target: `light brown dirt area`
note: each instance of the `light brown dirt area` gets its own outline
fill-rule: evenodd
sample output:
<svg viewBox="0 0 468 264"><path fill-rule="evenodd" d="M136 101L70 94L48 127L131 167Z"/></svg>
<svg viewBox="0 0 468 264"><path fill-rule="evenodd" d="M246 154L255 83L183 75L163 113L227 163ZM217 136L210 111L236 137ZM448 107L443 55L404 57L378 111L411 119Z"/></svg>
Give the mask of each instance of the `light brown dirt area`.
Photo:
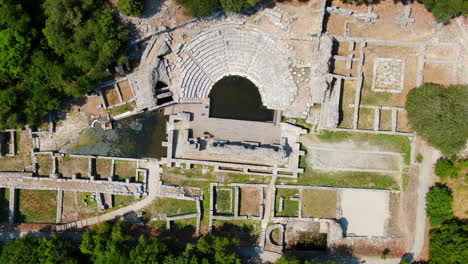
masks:
<svg viewBox="0 0 468 264"><path fill-rule="evenodd" d="M116 160L115 163L115 174L114 176L120 179L125 179L129 178L136 177L136 163L137 162L133 161Z"/></svg>
<svg viewBox="0 0 468 264"><path fill-rule="evenodd" d="M71 178L74 174L78 174L79 178L89 178L89 160L88 158L66 157L59 157L58 160L58 169L60 173L62 173L63 177L66 178Z"/></svg>
<svg viewBox="0 0 468 264"><path fill-rule="evenodd" d="M336 191L316 190L308 190L304 189L301 197L303 204L303 209L302 211L303 217L333 218L337 217L336 216L337 200L337 195Z"/></svg>
<svg viewBox="0 0 468 264"><path fill-rule="evenodd" d="M418 55L420 51L419 47L388 46L384 45L369 44L365 49L366 60L363 66L364 80L361 99L361 104L374 105L396 106L403 107L405 103L407 93L418 84L416 83L418 63ZM376 92L372 91L372 84L374 61L378 58L397 58L402 60L405 65L405 78L403 90L399 93Z"/></svg>
<svg viewBox="0 0 468 264"><path fill-rule="evenodd" d="M253 216L259 216L259 208L262 201L261 202L260 197L261 189L259 188L243 187L241 188L240 189L240 215Z"/></svg>
<svg viewBox="0 0 468 264"><path fill-rule="evenodd" d="M69 103L68 110L69 108L71 112L83 112L88 116L92 115L96 115L98 116L103 115L105 114L105 110L101 107L102 103L102 97L100 96L88 96L90 97L72 99Z"/></svg>
<svg viewBox="0 0 468 264"><path fill-rule="evenodd" d="M110 106L115 105L121 103L117 92L115 87L114 86L110 86L110 87L103 88L103 96L104 96L107 103L107 106Z"/></svg>
<svg viewBox="0 0 468 264"><path fill-rule="evenodd" d="M341 103L340 105L341 109L340 117L340 121L339 128L352 128L353 126L354 112L354 108L348 105L355 103L355 98L357 86L357 80L344 80L342 86Z"/></svg>
<svg viewBox="0 0 468 264"><path fill-rule="evenodd" d="M403 14L405 6L399 2L397 3L391 0L383 0L377 5L372 5L373 9L373 13L376 13L380 16L378 20L369 24L361 20L355 24L349 24L350 32L350 37L360 37L387 40L403 40L407 42L421 42L431 37L435 30L435 26L431 25L431 23L434 19L431 13L427 11L423 5L416 2L411 4L412 10L410 17L415 19L415 23L410 24L403 28L395 20ZM355 10L356 13L367 13L367 5L351 5L344 3L340 0L334 0L332 5L340 6L349 9Z"/></svg>
<svg viewBox="0 0 468 264"><path fill-rule="evenodd" d="M405 110L398 110L397 113L397 131L402 132L413 132L413 130L412 130L407 117L407 111Z"/></svg>
<svg viewBox="0 0 468 264"><path fill-rule="evenodd" d="M79 218L78 198L78 193L76 192L66 191L64 192L63 201L63 205L62 222L65 222L64 223L78 220Z"/></svg>
<svg viewBox="0 0 468 264"><path fill-rule="evenodd" d="M428 60L436 60L453 61L457 60L457 51L458 47L454 45L429 45L426 50L426 55L425 59Z"/></svg>
<svg viewBox="0 0 468 264"><path fill-rule="evenodd" d="M452 191L453 201L453 212L454 216L463 219L468 219L468 184L463 177L460 177L456 179L448 179L446 182Z"/></svg>
<svg viewBox="0 0 468 264"><path fill-rule="evenodd" d="M401 221L400 199L400 195L396 193L392 193L390 196L390 217L388 229L389 234L388 235L395 238L404 238L403 227Z"/></svg>
<svg viewBox="0 0 468 264"><path fill-rule="evenodd" d="M379 257L378 261L380 261L380 257L384 252L388 250L387 258L400 258L407 253L405 243L405 241L400 239L393 239L389 240L377 241L364 239L362 240L353 240L347 243L341 243L337 245L342 245L345 247L349 247L355 257L368 257L372 256ZM372 264L372 261L368 262Z"/></svg>
<svg viewBox="0 0 468 264"><path fill-rule="evenodd" d="M380 113L380 118L379 129L385 131L391 131L392 129L392 111L390 110L381 110Z"/></svg>
<svg viewBox="0 0 468 264"><path fill-rule="evenodd" d="M351 55L349 54L354 54L354 58L359 58L359 47L358 43L355 43L354 49L350 51L349 48L351 41L336 41L335 39L334 44L334 50L332 51L336 51L337 55L346 56Z"/></svg>
<svg viewBox="0 0 468 264"><path fill-rule="evenodd" d="M126 79L125 81L120 82L117 84L119 88L122 95L124 101L126 102L132 99L134 96L133 92L129 83Z"/></svg>
<svg viewBox="0 0 468 264"><path fill-rule="evenodd" d="M353 17L338 15L330 15L327 22L325 26L326 31L330 34L340 36L344 36L345 34L345 23L348 21L354 21Z"/></svg>
<svg viewBox="0 0 468 264"><path fill-rule="evenodd" d="M423 78L424 82L436 83L439 84L446 85L450 85L452 82L452 73L454 69L452 68L456 65L445 64L442 64L426 63L423 72Z"/></svg>
<svg viewBox="0 0 468 264"><path fill-rule="evenodd" d="M32 146L32 142L29 136L27 131L19 131L15 133L17 133L16 140L20 139L19 140L17 151L17 155L10 157L0 157L0 171L20 171L24 170L28 171L32 171L32 163L30 153Z"/></svg>
<svg viewBox="0 0 468 264"><path fill-rule="evenodd" d="M373 130L374 126L375 114L375 110L371 108L365 108L361 107L359 110L358 123L358 128L361 129L369 130Z"/></svg>
<svg viewBox="0 0 468 264"><path fill-rule="evenodd" d="M112 175L111 174L112 161L108 159L96 159L96 173L99 177L100 178L105 179L103 178L108 178Z"/></svg>
<svg viewBox="0 0 468 264"><path fill-rule="evenodd" d="M359 62L352 62L351 67L351 69L347 69L346 66L346 60L341 60L333 59L332 61L332 65L333 73L341 75L351 75L349 76L357 77L358 75L358 68Z"/></svg>
<svg viewBox="0 0 468 264"><path fill-rule="evenodd" d="M57 193L56 191L38 190L29 190L24 189L18 190L19 200L19 210L15 218L17 222L21 222L44 223L51 223L55 222L56 218L56 201Z"/></svg>
<svg viewBox="0 0 468 264"><path fill-rule="evenodd" d="M53 160L51 156L52 155L46 154L42 155L36 155L36 159L39 166L38 173L40 175L48 175L52 173L52 165L53 167L52 160Z"/></svg>

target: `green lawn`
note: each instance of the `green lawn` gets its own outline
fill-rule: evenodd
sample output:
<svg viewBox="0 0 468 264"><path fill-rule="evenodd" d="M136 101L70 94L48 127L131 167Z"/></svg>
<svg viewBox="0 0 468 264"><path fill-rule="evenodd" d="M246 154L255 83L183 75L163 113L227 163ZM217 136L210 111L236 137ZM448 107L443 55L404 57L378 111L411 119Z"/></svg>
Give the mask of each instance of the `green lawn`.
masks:
<svg viewBox="0 0 468 264"><path fill-rule="evenodd" d="M406 136L377 134L361 133L344 132L340 131L336 132L328 131L322 131L322 134L317 135L321 142L335 143L347 141L352 141L358 145L370 145L379 146L382 151L399 152L405 154L405 163L410 164L411 142L410 138Z"/></svg>
<svg viewBox="0 0 468 264"><path fill-rule="evenodd" d="M336 218L337 198L337 191L319 190L306 190L308 189L302 191L303 211L303 216L306 217L332 218Z"/></svg>
<svg viewBox="0 0 468 264"><path fill-rule="evenodd" d="M136 177L136 162L134 161L119 160L115 160L115 166L114 177L121 180L123 179L127 179Z"/></svg>
<svg viewBox="0 0 468 264"><path fill-rule="evenodd" d="M57 191L39 190L26 190L18 190L19 200L19 211L16 218L17 222L33 223L36 222L55 223L56 217L56 203Z"/></svg>
<svg viewBox="0 0 468 264"><path fill-rule="evenodd" d="M299 206L299 202L297 201L292 201L291 198L295 197L299 197L299 190L295 189L277 188L276 191L276 198L275 215L278 216L282 216L293 217L298 216ZM284 206L282 211L281 212L279 211L280 203L280 197L284 197Z"/></svg>
<svg viewBox="0 0 468 264"><path fill-rule="evenodd" d="M216 195L215 197L216 205L216 213L223 214L233 214L234 212L234 200L235 196L234 189L233 187L221 186L223 187L216 187L215 191Z"/></svg>
<svg viewBox="0 0 468 264"><path fill-rule="evenodd" d="M134 196L122 195L113 195L113 203L114 207L111 209L115 209L119 208L124 207L133 203L137 201Z"/></svg>
<svg viewBox="0 0 468 264"><path fill-rule="evenodd" d="M150 207L146 209L152 218L157 217L161 214L166 214L167 216L171 216L192 213L197 213L196 207L196 203L193 201L176 199L172 198L157 198Z"/></svg>
<svg viewBox="0 0 468 264"><path fill-rule="evenodd" d="M135 102L131 102L114 108L109 109L109 114L112 116L114 116L125 113L126 112L132 111L135 109L136 105L136 103Z"/></svg>

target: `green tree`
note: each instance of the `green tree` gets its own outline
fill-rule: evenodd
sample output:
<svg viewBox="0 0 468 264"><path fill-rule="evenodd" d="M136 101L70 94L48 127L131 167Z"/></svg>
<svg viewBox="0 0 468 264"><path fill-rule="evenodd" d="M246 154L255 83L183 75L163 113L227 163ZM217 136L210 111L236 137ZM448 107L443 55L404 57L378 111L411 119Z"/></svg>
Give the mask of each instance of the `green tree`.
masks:
<svg viewBox="0 0 468 264"><path fill-rule="evenodd" d="M177 0L178 3L184 5L186 9L188 15L192 16L193 17L202 17L210 15L220 9L220 4L219 0Z"/></svg>
<svg viewBox="0 0 468 264"><path fill-rule="evenodd" d="M220 0L221 6L222 6L224 10L239 13L243 12L246 8L250 8L255 6L261 0Z"/></svg>
<svg viewBox="0 0 468 264"><path fill-rule="evenodd" d="M37 248L39 244L37 239L31 236L32 235L28 235L20 239L9 240L2 249L0 259L0 263L9 264L15 264L19 263L28 264L34 264L38 263L38 256L36 248Z"/></svg>
<svg viewBox="0 0 468 264"><path fill-rule="evenodd" d="M468 85L464 85L444 87L436 84L427 83L419 87L411 90L408 95L405 107L408 112L408 118L411 125L418 134L432 145L442 151L446 156L450 156L459 152L465 145L468 139L468 106L465 99L468 98Z"/></svg>
<svg viewBox="0 0 468 264"><path fill-rule="evenodd" d="M468 224L458 220L453 220L443 223L439 228L431 230L430 235L429 253L430 257L430 263L437 264L445 264L449 263L458 264L465 263L468 258Z"/></svg>
<svg viewBox="0 0 468 264"><path fill-rule="evenodd" d="M79 263L77 259L73 257L73 253L74 249L71 243L62 239L57 235L53 235L49 238L44 238L40 240L40 244L37 249L39 253L39 263L44 264L77 264Z"/></svg>
<svg viewBox="0 0 468 264"><path fill-rule="evenodd" d="M224 237L218 236L207 236L199 239L197 246L198 251L201 253L205 260L210 262L207 263L232 264L240 264L241 262L240 258L232 251L232 248L239 245L239 239L235 238Z"/></svg>
<svg viewBox="0 0 468 264"><path fill-rule="evenodd" d="M440 158L437 162L435 166L435 171L436 175L444 179L449 178L456 178L458 174L458 171L454 164L450 160L445 158Z"/></svg>
<svg viewBox="0 0 468 264"><path fill-rule="evenodd" d="M468 15L468 2L465 0L417 0L422 3L423 3L428 11L432 12L435 19L441 22L446 24L450 22L450 19L460 15Z"/></svg>
<svg viewBox="0 0 468 264"><path fill-rule="evenodd" d="M144 8L143 3L139 0L119 0L117 4L117 7L119 11L125 15L138 17L139 16L143 13Z"/></svg>
<svg viewBox="0 0 468 264"><path fill-rule="evenodd" d="M451 190L445 185L438 183L426 194L427 207L426 210L431 226L437 226L441 224L445 221L453 218L452 213L452 203L453 199L452 197Z"/></svg>

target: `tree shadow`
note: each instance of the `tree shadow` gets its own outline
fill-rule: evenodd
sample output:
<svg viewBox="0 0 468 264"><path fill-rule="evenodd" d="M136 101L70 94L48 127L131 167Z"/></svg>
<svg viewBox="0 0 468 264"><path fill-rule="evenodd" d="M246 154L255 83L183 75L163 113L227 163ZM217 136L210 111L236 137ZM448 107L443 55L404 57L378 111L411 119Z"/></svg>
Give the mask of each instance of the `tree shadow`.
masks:
<svg viewBox="0 0 468 264"><path fill-rule="evenodd" d="M141 0L144 6L144 10L141 16L139 17L144 18L148 18L153 16L158 13L161 9L161 7L165 1L166 0Z"/></svg>
<svg viewBox="0 0 468 264"><path fill-rule="evenodd" d="M213 234L215 235L229 237L233 238L237 238L240 240L241 246L245 246L249 245L253 246L257 244L258 235L254 234L254 231L252 226L246 225L241 226L230 223L225 223L222 225L214 228Z"/></svg>

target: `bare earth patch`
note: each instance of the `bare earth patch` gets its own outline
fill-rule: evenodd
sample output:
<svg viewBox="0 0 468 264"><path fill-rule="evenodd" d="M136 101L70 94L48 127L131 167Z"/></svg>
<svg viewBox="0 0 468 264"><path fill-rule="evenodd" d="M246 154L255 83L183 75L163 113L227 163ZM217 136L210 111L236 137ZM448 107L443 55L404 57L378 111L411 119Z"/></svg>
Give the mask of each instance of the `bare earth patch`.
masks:
<svg viewBox="0 0 468 264"><path fill-rule="evenodd" d="M261 201L260 200L260 193L261 189L259 188L242 187L241 189L240 187L240 215L255 216L259 216L259 209Z"/></svg>

